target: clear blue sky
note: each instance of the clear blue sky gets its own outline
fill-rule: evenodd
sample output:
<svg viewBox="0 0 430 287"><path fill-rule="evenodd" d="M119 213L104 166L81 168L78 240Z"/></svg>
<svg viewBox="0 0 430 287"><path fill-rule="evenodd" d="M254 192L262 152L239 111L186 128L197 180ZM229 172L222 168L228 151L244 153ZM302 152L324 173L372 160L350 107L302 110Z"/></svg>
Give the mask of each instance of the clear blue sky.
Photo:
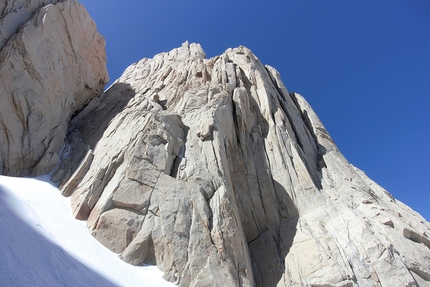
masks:
<svg viewBox="0 0 430 287"><path fill-rule="evenodd" d="M185 41L200 43L209 58L220 54L228 48L243 45L251 49L264 64L268 64L278 69L287 88L303 95L310 103L347 159L395 196L430 220L430 0L403 0L307 1L303 0L253 1L203 1L191 0L177 1L169 0L145 1L81 0L96 22L101 33L106 38L109 73L112 81L120 76L123 70L132 63L179 46Z"/></svg>

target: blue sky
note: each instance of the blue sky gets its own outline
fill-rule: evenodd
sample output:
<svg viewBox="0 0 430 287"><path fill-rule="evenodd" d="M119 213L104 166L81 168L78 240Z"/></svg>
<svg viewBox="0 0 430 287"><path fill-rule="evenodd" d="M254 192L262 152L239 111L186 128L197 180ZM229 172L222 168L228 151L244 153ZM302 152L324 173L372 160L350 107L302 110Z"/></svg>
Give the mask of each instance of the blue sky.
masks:
<svg viewBox="0 0 430 287"><path fill-rule="evenodd" d="M178 47L185 41L200 43L209 57L221 54L228 48L243 45L251 49L263 63L271 65L279 71L288 90L302 94L312 106L347 159L395 196L430 220L430 60L430 0L399 0L311 1L300 0L264 1L206 1L186 0L182 1L80 0L97 23L100 33L106 38L109 73L112 81L119 77L126 67L144 57L152 57L156 54Z"/></svg>

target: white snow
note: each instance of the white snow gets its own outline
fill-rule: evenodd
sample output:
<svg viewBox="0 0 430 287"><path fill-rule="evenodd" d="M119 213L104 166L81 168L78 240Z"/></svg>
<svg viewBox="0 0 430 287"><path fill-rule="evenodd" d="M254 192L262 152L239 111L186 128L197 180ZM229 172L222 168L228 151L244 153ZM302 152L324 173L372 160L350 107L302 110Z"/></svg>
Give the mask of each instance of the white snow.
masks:
<svg viewBox="0 0 430 287"><path fill-rule="evenodd" d="M75 220L72 216L69 199L62 196L56 186L49 182L49 175L36 178L17 178L0 176L0 286L92 286L176 286L162 279L162 272L155 266L132 266L121 261L116 254L110 251L93 238L87 229L85 222Z"/></svg>

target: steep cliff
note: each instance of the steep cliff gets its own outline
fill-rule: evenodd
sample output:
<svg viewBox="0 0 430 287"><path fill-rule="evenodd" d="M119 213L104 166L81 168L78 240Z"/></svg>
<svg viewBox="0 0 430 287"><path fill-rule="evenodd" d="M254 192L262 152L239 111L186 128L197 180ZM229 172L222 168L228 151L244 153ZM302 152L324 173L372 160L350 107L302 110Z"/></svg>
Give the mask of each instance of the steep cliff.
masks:
<svg viewBox="0 0 430 287"><path fill-rule="evenodd" d="M19 176L49 173L58 162L58 154L63 146L68 123L74 112L80 109L87 100L100 94L108 79L106 67L105 42L102 36L97 32L95 24L83 6L74 0L59 1L51 0L33 0L29 1L13 0L0 2L0 170L0 174Z"/></svg>
<svg viewBox="0 0 430 287"><path fill-rule="evenodd" d="M430 286L430 225L418 214L398 201L345 159L308 103L298 94L288 92L274 67L265 66L245 47L230 49L220 56L207 59L200 45L184 43L181 47L132 64L107 91L93 100L71 121L60 164L52 178L61 182L62 194L71 195L73 214L80 219L87 219L89 228L98 240L132 264L150 263L158 265L168 279L184 286Z"/></svg>

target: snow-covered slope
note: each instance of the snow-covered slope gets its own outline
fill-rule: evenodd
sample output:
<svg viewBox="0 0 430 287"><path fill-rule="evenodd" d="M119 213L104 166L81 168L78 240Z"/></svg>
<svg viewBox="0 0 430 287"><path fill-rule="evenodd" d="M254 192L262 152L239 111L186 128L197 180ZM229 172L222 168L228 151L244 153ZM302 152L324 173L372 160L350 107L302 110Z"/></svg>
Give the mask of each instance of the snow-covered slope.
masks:
<svg viewBox="0 0 430 287"><path fill-rule="evenodd" d="M161 279L163 273L154 266L138 267L126 264L92 237L85 227L85 223L72 218L69 200L61 196L57 188L48 181L48 176L31 179L0 176L0 286L128 286L175 286Z"/></svg>

